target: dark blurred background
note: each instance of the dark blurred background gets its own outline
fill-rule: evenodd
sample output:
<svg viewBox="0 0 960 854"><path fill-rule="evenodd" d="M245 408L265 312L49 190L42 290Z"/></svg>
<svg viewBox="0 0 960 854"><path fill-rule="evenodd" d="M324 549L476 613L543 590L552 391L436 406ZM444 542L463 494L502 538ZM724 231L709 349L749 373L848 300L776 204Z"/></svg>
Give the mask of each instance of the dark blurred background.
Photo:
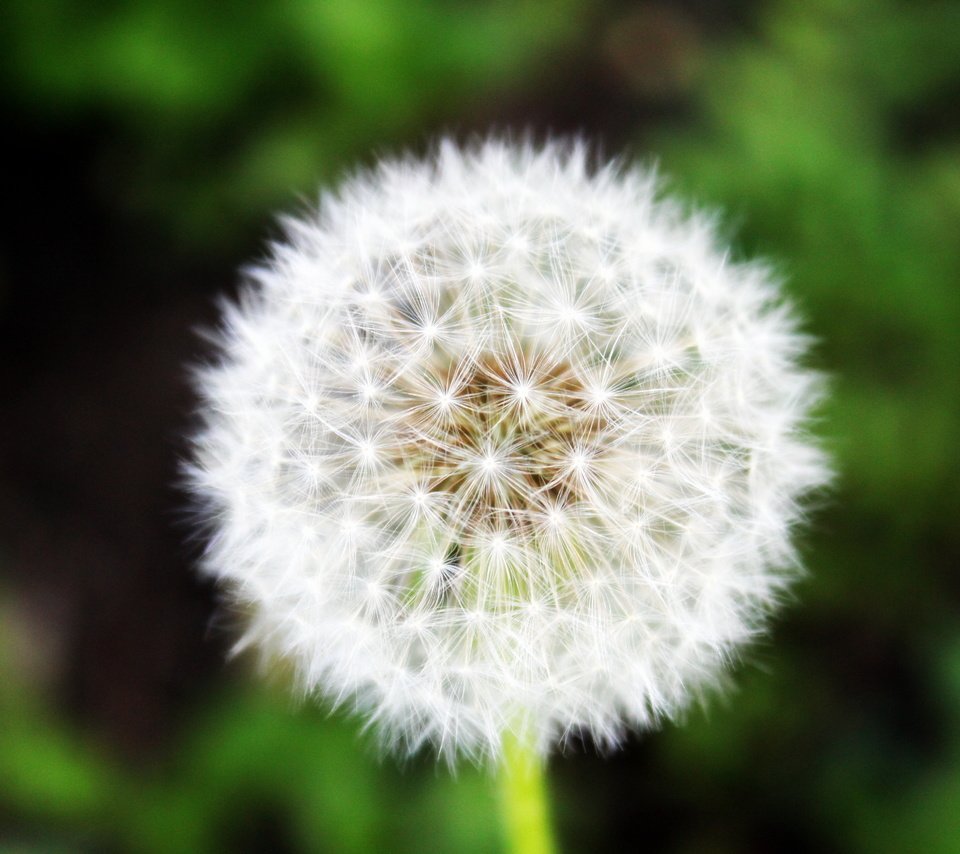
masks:
<svg viewBox="0 0 960 854"><path fill-rule="evenodd" d="M283 0L259 4L186 0L5 0L0 35L6 224L0 242L0 850L21 851L497 851L494 793L485 775L464 767L455 780L426 756L399 766L377 757L355 721L292 705L281 686L258 678L247 661L224 662L232 631L216 617L216 594L191 571L199 550L175 483L194 406L185 366L204 357L198 329L216 322L216 295L234 293L240 265L263 254L278 212L301 206L345 169L401 148L423 149L433 135L513 128L588 135L606 151L661 164L672 189L725 212L737 253L773 258L819 341L813 361L834 377L820 427L837 460L839 482L801 537L809 574L771 632L736 671L734 692L603 759L587 748L556 757L550 766L560 838L567 851L748 852L960 852L960 413L960 3L927 0L755 0L627 3L589 0Z"/></svg>

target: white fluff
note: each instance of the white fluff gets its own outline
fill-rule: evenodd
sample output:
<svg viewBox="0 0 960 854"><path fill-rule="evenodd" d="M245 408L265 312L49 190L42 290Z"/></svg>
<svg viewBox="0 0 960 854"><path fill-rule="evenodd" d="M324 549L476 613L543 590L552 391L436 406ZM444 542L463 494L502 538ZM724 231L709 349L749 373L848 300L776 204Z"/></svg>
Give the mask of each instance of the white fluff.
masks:
<svg viewBox="0 0 960 854"><path fill-rule="evenodd" d="M824 457L804 427L820 387L818 376L797 364L807 346L766 267L729 261L710 221L658 196L651 172L613 165L593 171L581 144L533 145L491 140L464 150L444 141L429 159L388 161L347 181L307 217L286 222L287 236L224 315L220 362L199 372L204 421L189 474L213 530L204 566L251 616L245 641L292 662L305 692L359 707L389 747L409 752L428 742L444 756L497 757L508 729L530 740L542 754L573 733L611 745L628 727L643 730L674 714L716 680L737 647L754 636L798 569L788 536L801 515L798 499L828 479Z"/></svg>

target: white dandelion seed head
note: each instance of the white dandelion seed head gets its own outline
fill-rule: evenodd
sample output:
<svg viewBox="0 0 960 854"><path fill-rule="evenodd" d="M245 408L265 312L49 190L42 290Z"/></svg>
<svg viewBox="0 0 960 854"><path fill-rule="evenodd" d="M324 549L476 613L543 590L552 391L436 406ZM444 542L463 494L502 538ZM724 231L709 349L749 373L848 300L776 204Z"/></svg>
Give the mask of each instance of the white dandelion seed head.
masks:
<svg viewBox="0 0 960 854"><path fill-rule="evenodd" d="M593 171L580 143L535 145L489 140L464 150L444 141L427 160L394 160L347 181L309 216L287 222L287 237L225 316L219 363L200 372L204 419L189 476L208 511L212 535L204 566L251 615L246 641L293 662L302 690L361 709L388 747L408 752L428 743L445 756L496 757L506 731L520 731L543 753L573 733L612 745L627 728L646 729L673 715L714 682L737 647L754 636L798 569L788 536L801 515L800 498L827 480L825 459L804 428L821 384L799 361L807 344L764 266L730 262L709 221L659 197L651 172L612 165Z"/></svg>

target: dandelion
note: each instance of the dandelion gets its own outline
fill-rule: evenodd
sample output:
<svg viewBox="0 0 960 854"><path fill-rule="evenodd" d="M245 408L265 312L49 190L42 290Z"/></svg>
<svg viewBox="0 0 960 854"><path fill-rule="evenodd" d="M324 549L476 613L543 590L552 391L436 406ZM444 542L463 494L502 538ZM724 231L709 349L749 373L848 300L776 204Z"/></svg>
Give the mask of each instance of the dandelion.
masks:
<svg viewBox="0 0 960 854"><path fill-rule="evenodd" d="M199 372L204 418L189 476L207 508L212 535L204 566L251 615L244 642L292 662L302 691L359 708L387 747L407 753L428 745L446 758L507 759L519 749L542 758L555 744L586 735L603 747L671 717L716 683L735 651L756 635L798 570L790 539L805 494L826 482L827 464L805 427L821 383L799 363L808 344L766 266L729 260L710 220L660 196L653 173L612 163L594 170L582 144L520 144L490 139L465 150L443 141L429 158L392 160L348 180L306 217L286 221L286 239L251 276L238 304L225 308L218 363Z"/></svg>

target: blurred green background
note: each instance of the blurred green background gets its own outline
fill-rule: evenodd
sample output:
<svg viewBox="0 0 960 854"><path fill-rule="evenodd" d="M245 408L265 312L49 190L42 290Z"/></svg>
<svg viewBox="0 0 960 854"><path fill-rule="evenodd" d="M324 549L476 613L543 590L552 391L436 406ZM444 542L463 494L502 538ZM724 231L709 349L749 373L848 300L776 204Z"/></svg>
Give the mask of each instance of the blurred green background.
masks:
<svg viewBox="0 0 960 854"><path fill-rule="evenodd" d="M809 574L766 640L749 651L729 695L604 759L585 746L551 762L556 818L564 850L698 852L960 852L960 331L960 3L929 0L750 0L623 3L585 0L283 0L260 4L174 0L5 0L0 36L6 222L0 240L0 851L498 851L493 791L484 775L464 767L455 779L425 756L404 765L378 758L355 721L292 705L281 688L252 674L248 661L222 662L233 629L191 567L199 549L174 484L193 405L184 366L204 353L195 330L216 320L215 296L234 291L238 266L263 253L277 213L311 201L318 186L383 152L424 148L433 135L510 128L585 134L609 152L660 163L673 189L724 212L738 253L772 258L820 341L813 361L834 377L820 427L837 459L839 482L801 537Z"/></svg>

